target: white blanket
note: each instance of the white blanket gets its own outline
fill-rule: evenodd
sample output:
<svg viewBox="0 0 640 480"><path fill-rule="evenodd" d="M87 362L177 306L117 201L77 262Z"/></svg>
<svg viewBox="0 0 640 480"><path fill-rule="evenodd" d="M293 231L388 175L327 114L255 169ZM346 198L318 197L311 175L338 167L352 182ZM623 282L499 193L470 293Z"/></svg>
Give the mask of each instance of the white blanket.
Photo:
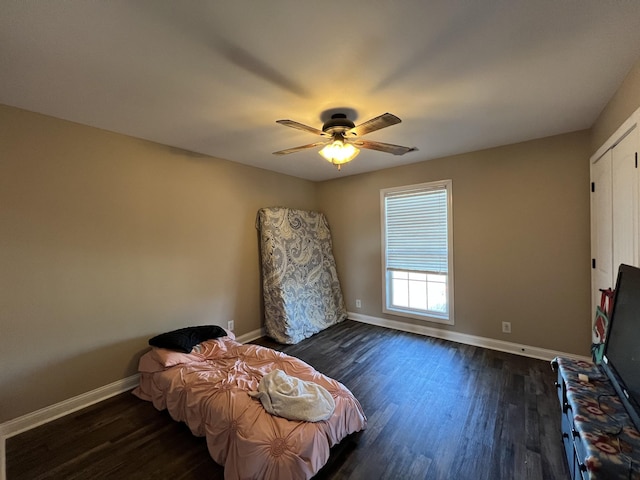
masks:
<svg viewBox="0 0 640 480"><path fill-rule="evenodd" d="M315 383L290 376L281 370L276 369L270 372L261 379L257 391L248 393L253 397L259 399L267 412L288 419L315 422L329 419L335 410L335 401L329 392L323 387Z"/></svg>

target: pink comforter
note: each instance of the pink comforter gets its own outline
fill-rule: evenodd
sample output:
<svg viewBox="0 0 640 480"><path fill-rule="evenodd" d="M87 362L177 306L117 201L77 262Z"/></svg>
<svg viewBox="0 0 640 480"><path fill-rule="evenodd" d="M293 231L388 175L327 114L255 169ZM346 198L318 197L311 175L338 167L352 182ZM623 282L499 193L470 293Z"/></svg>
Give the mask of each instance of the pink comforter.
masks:
<svg viewBox="0 0 640 480"><path fill-rule="evenodd" d="M140 385L133 392L141 399L151 401L158 410L167 409L175 420L185 422L196 436L205 436L210 454L215 461L224 466L225 479L302 479L311 477L328 461L330 448L345 437L366 427L366 417L358 401L346 387L320 373L301 360L262 346L240 344L229 336L204 342L187 354L156 348L142 356L139 363ZM275 369L279 369L302 380L315 382L328 390L335 400L336 408L329 420L314 423L289 420L267 413L259 400L250 397L247 392L257 390L261 377Z"/></svg>

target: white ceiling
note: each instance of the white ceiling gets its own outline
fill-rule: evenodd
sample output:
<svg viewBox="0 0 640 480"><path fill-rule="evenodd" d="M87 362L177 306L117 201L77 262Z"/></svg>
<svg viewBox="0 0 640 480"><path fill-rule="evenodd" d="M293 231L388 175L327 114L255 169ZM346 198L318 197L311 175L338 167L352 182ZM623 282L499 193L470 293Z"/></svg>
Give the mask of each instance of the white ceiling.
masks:
<svg viewBox="0 0 640 480"><path fill-rule="evenodd" d="M329 179L577 130L590 127L640 55L640 0L352 0L348 1L268 0L170 1L0 0L0 103L10 105L208 155L313 180ZM327 111L344 107L356 124L388 111L400 117L403 123L369 134L366 138L420 149L400 157L366 149L340 172L319 156L316 149L279 157L270 152L317 141L317 136L275 124L277 119L291 119L320 129Z"/></svg>

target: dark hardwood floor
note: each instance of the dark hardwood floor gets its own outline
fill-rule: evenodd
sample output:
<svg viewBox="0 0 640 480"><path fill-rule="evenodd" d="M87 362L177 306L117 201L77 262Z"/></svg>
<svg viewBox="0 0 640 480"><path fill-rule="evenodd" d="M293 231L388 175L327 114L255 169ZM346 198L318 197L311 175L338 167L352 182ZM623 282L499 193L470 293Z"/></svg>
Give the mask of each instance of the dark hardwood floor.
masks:
<svg viewBox="0 0 640 480"><path fill-rule="evenodd" d="M344 383L360 401L368 417L368 428L352 443L333 453L329 464L317 477L327 479L472 479L476 480L521 479L568 479L560 438L559 407L554 385L554 377L548 362L382 328L347 320L296 345L284 346L263 337L255 342L301 358L323 373ZM193 437L187 427L127 392L9 439L6 446L8 480L67 479L223 479L223 469L208 456L205 439Z"/></svg>

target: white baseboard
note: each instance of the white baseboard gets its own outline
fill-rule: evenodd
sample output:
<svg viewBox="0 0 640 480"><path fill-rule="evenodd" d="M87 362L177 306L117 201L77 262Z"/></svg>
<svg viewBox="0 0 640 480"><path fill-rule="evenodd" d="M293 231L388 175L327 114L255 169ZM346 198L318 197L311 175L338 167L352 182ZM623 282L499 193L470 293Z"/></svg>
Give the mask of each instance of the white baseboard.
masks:
<svg viewBox="0 0 640 480"><path fill-rule="evenodd" d="M236 337L236 341L240 343L247 343L259 338L263 336L265 336L266 333L264 328L260 328L260 329L255 330L242 335L238 337Z"/></svg>
<svg viewBox="0 0 640 480"><path fill-rule="evenodd" d="M586 361L591 361L590 357L583 356L520 344L455 332L448 330L390 320L356 313L348 312L348 318L352 320L387 328L453 341L459 343L476 346L480 347L549 361L558 356L566 357Z"/></svg>
<svg viewBox="0 0 640 480"><path fill-rule="evenodd" d="M23 432L74 412L134 388L139 382L139 374L131 376L77 396L0 424L0 480L6 480L6 439Z"/></svg>

